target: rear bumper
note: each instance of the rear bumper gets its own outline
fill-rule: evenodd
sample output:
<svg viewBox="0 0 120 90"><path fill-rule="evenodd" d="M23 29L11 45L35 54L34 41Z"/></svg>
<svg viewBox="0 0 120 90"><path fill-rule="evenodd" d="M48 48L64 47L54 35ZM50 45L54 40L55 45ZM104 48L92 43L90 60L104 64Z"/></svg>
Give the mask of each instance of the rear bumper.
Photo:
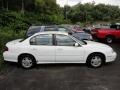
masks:
<svg viewBox="0 0 120 90"><path fill-rule="evenodd" d="M8 52L5 52L3 53L4 61L14 62L18 62L17 59L16 55L12 53Z"/></svg>

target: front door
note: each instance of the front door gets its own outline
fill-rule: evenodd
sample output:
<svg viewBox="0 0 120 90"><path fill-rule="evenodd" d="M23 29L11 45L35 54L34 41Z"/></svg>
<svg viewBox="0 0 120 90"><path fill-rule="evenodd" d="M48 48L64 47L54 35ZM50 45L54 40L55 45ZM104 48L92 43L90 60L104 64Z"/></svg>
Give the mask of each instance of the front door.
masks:
<svg viewBox="0 0 120 90"><path fill-rule="evenodd" d="M84 48L82 46L76 47L75 46L76 41L71 38L71 37L66 35L62 35L58 34L57 36L56 34L56 62L61 63L68 63L66 62L70 63L75 62L73 63L77 62L75 63L79 62L83 62L84 60L83 61L84 53Z"/></svg>
<svg viewBox="0 0 120 90"><path fill-rule="evenodd" d="M117 39L120 39L120 25L117 25L116 35Z"/></svg>

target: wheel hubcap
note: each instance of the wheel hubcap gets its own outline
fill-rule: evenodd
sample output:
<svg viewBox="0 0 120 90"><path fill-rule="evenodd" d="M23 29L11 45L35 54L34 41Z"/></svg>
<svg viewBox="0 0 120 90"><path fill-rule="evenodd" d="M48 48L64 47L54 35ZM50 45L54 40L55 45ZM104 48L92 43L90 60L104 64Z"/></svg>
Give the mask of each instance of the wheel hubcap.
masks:
<svg viewBox="0 0 120 90"><path fill-rule="evenodd" d="M107 38L107 41L108 43L112 43L112 39L111 38Z"/></svg>
<svg viewBox="0 0 120 90"><path fill-rule="evenodd" d="M31 59L27 57L26 57L24 58L23 58L22 62L22 66L26 68L28 68L32 66L32 64L33 64Z"/></svg>
<svg viewBox="0 0 120 90"><path fill-rule="evenodd" d="M95 67L99 67L102 63L102 61L100 57L98 56L94 56L96 57L93 57L91 61L91 65Z"/></svg>

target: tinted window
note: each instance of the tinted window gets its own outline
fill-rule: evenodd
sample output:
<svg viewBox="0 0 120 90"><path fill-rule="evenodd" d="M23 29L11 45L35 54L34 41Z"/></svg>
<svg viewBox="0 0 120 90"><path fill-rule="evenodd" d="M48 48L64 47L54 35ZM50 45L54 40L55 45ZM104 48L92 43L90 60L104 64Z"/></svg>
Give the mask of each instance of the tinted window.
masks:
<svg viewBox="0 0 120 90"><path fill-rule="evenodd" d="M68 30L62 27L60 27L59 26L58 31L67 32L68 32Z"/></svg>
<svg viewBox="0 0 120 90"><path fill-rule="evenodd" d="M39 28L35 28L29 29L29 30L27 34L29 35L27 36L30 36L38 32L40 32L41 28L42 27L37 27Z"/></svg>
<svg viewBox="0 0 120 90"><path fill-rule="evenodd" d="M56 42L58 46L74 46L75 42L73 39L68 36L64 35L56 35Z"/></svg>
<svg viewBox="0 0 120 90"><path fill-rule="evenodd" d="M110 28L116 29L117 27L117 25L111 25Z"/></svg>
<svg viewBox="0 0 120 90"><path fill-rule="evenodd" d="M116 29L120 29L120 25L111 25L110 29L111 28Z"/></svg>
<svg viewBox="0 0 120 90"><path fill-rule="evenodd" d="M120 25L119 26L118 24L117 29L120 30Z"/></svg>
<svg viewBox="0 0 120 90"><path fill-rule="evenodd" d="M33 37L30 41L31 45L52 45L52 35L51 35L43 34L45 35L40 35Z"/></svg>
<svg viewBox="0 0 120 90"><path fill-rule="evenodd" d="M55 27L51 26L47 26L49 27L45 27L44 31L57 31Z"/></svg>

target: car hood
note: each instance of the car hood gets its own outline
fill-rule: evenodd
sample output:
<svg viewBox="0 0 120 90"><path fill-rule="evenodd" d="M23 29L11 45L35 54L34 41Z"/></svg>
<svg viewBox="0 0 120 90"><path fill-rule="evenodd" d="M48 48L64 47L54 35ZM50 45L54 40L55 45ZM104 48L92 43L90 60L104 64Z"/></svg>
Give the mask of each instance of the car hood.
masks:
<svg viewBox="0 0 120 90"><path fill-rule="evenodd" d="M92 41L89 41L85 40L86 43L87 41L87 45L85 45L93 49L97 48L98 49L109 49L107 48L111 49L111 47L105 44L100 43Z"/></svg>
<svg viewBox="0 0 120 90"><path fill-rule="evenodd" d="M11 41L6 44L6 46L12 45L20 43L20 41L23 39L18 39Z"/></svg>

